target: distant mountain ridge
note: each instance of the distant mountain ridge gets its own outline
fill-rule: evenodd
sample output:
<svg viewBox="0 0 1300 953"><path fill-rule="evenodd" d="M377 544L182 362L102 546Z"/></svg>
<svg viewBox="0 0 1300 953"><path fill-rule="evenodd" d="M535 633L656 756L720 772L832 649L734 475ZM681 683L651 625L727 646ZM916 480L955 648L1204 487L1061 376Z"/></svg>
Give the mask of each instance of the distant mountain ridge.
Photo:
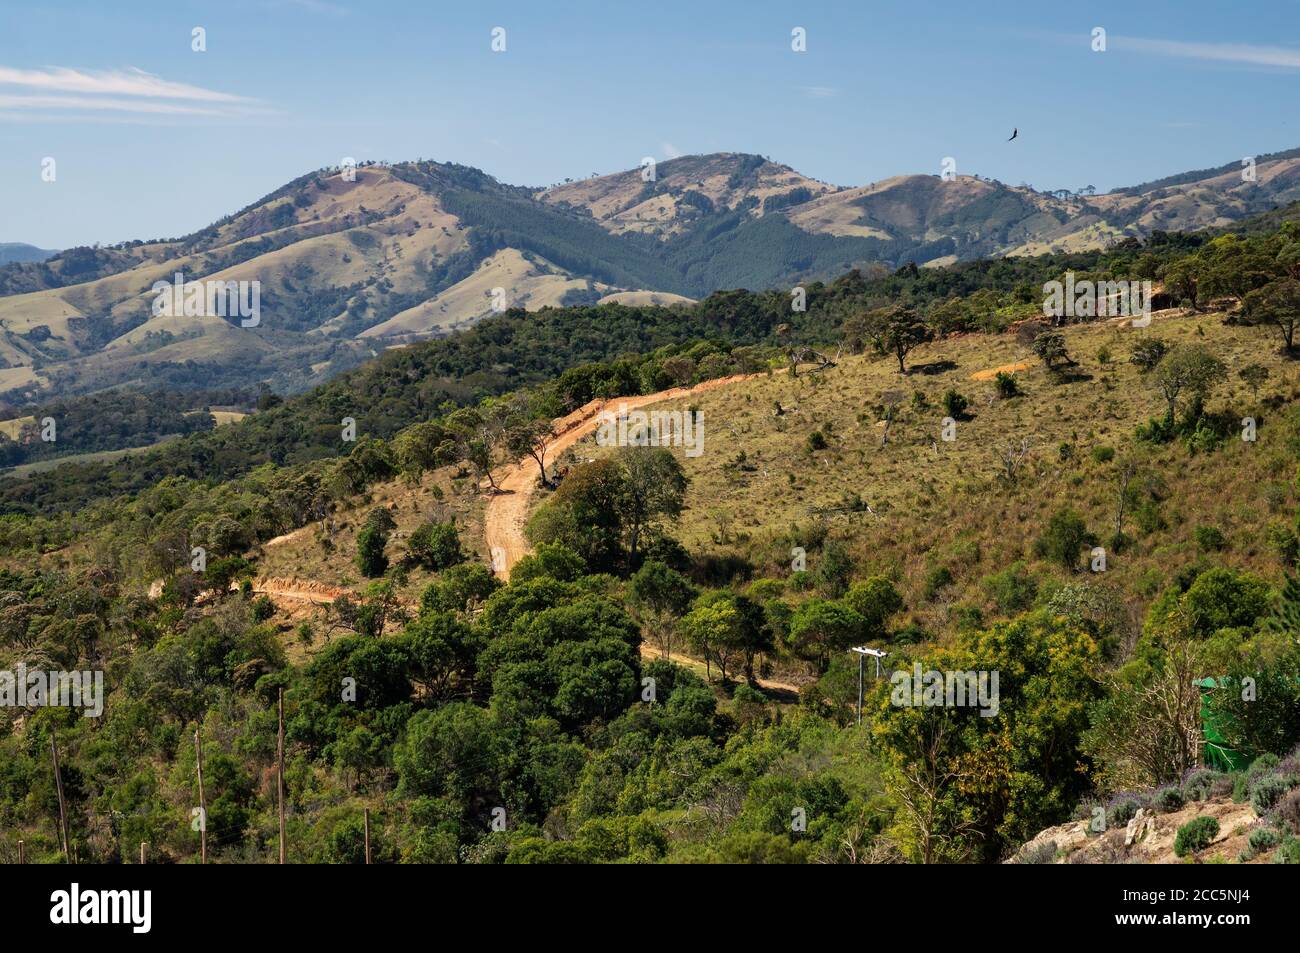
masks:
<svg viewBox="0 0 1300 953"><path fill-rule="evenodd" d="M1249 181L1238 162L1099 195L1040 191L973 176L902 175L857 187L831 186L761 156L733 153L686 156L638 169L535 188L507 185L471 167L425 160L309 173L200 231L180 238L65 251L0 266L0 398L18 402L56 389L66 394L119 385L230 387L265 381L284 391L304 389L368 359L383 348L448 333L504 308L526 309L602 302L674 302L701 298L718 289L788 287L875 264L894 268L910 261L933 266L979 257L1085 250L1153 231L1222 226L1300 198L1300 149L1257 158ZM238 320L152 313L152 286L181 272L187 280L258 281L262 316L256 328L239 327Z"/></svg>
<svg viewBox="0 0 1300 953"><path fill-rule="evenodd" d="M28 243L0 243L0 265L22 262L38 262L43 261L58 254L57 250L42 249Z"/></svg>

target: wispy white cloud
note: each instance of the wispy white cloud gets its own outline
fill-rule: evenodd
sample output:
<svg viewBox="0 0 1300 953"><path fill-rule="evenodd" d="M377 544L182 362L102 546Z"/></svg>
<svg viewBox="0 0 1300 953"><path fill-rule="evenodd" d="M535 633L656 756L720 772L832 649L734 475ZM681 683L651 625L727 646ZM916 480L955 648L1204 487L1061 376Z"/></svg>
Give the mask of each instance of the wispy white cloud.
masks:
<svg viewBox="0 0 1300 953"><path fill-rule="evenodd" d="M661 144L661 148L665 156L669 159L677 159L685 154L673 144L665 141Z"/></svg>
<svg viewBox="0 0 1300 953"><path fill-rule="evenodd" d="M830 98L838 95L839 89L835 87L821 86L804 86L800 88L807 97L812 98Z"/></svg>
<svg viewBox="0 0 1300 953"><path fill-rule="evenodd" d="M138 69L92 71L62 67L23 69L0 66L0 108L10 111L4 114L5 121L13 121L15 116L23 117L19 121L58 116L65 121L82 120L95 114L152 116L160 118L194 118L229 119L271 115L271 111L254 99L165 79Z"/></svg>
<svg viewBox="0 0 1300 953"><path fill-rule="evenodd" d="M133 96L229 103L249 102L246 98L184 83L172 82L138 69L106 71L89 71L60 67L27 70L0 66L0 84L19 86L44 91Z"/></svg>
<svg viewBox="0 0 1300 953"><path fill-rule="evenodd" d="M0 108L15 109L71 109L97 111L104 110L173 115L212 116L229 115L225 110L192 105L105 97L49 95L10 95L0 94Z"/></svg>
<svg viewBox="0 0 1300 953"><path fill-rule="evenodd" d="M1300 49L1294 48L1234 43L1191 42L1141 38L1111 35L1109 42L1112 48L1169 56L1248 65L1300 69Z"/></svg>

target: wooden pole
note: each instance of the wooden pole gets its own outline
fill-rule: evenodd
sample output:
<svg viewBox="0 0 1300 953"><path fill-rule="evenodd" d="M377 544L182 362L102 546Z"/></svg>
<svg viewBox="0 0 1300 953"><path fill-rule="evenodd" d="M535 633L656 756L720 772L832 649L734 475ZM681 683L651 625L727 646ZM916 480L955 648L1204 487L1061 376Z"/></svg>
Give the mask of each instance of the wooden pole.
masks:
<svg viewBox="0 0 1300 953"><path fill-rule="evenodd" d="M146 842L142 841L140 844L140 864L143 865L147 864L146 847Z"/></svg>
<svg viewBox="0 0 1300 953"><path fill-rule="evenodd" d="M68 864L72 863L66 814L66 808L57 751L55 729L51 726L51 744L52 756L60 814L60 821L63 851L65 856L65 860Z"/></svg>
<svg viewBox="0 0 1300 953"><path fill-rule="evenodd" d="M364 808L364 832L365 854L365 864L371 864L370 816L368 808Z"/></svg>
<svg viewBox="0 0 1300 953"><path fill-rule="evenodd" d="M25 860L24 845L24 840L18 840L18 859L17 863L20 865L24 864Z"/></svg>
<svg viewBox="0 0 1300 953"><path fill-rule="evenodd" d="M284 798L284 721L283 688L278 690L278 718L277 761L278 765L277 778L279 822L279 863L283 865L286 861L285 817Z"/></svg>
<svg viewBox="0 0 1300 953"><path fill-rule="evenodd" d="M194 736L196 752L196 761L200 806L201 860L201 864L206 864L207 856L206 817L206 805L202 769L202 754L200 734L200 730L196 728Z"/></svg>

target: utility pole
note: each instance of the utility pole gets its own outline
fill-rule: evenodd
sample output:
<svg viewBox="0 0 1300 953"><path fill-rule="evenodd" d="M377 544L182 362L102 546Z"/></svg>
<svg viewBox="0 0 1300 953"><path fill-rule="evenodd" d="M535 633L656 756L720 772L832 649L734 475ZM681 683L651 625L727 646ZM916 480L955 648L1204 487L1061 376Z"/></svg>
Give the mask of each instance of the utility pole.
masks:
<svg viewBox="0 0 1300 953"><path fill-rule="evenodd" d="M66 813L66 808L57 751L57 747L55 729L51 725L51 746L53 763L59 807L62 844L65 860L69 864L73 863L70 849L68 827Z"/></svg>
<svg viewBox="0 0 1300 953"><path fill-rule="evenodd" d="M856 725L861 726L861 719L863 696L863 673L865 654L859 654L858 688L857 693L857 710Z"/></svg>
<svg viewBox="0 0 1300 953"><path fill-rule="evenodd" d="M283 688L278 690L278 718L277 761L278 765L277 778L279 825L279 863L283 865L286 861L284 790L284 721Z"/></svg>
<svg viewBox="0 0 1300 953"><path fill-rule="evenodd" d="M863 674L863 668L865 657L870 656L875 659L876 677L879 678L881 674L881 666L880 659L887 656L887 652L866 647L854 647L850 650L859 656L857 711L857 724L861 726L862 716L862 707L864 695Z"/></svg>
<svg viewBox="0 0 1300 953"><path fill-rule="evenodd" d="M201 864L206 864L207 856L206 817L206 806L203 781L202 766L202 753L200 735L200 731L197 727L194 736L196 752L196 760L200 807L201 860Z"/></svg>
<svg viewBox="0 0 1300 953"><path fill-rule="evenodd" d="M371 864L370 816L368 807L364 809L364 834L365 856L365 864Z"/></svg>

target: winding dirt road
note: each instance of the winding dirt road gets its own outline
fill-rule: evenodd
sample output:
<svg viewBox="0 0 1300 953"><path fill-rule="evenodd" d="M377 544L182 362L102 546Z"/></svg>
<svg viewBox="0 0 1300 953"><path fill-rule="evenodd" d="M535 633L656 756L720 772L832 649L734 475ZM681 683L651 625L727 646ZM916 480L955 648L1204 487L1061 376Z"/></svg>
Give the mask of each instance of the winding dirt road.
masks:
<svg viewBox="0 0 1300 953"><path fill-rule="evenodd" d="M532 495L536 488L539 475L536 462L528 456L502 470L497 480L500 491L488 500L485 517L485 536L494 569L503 580L508 580L511 568L531 550L524 533ZM692 387L678 387L647 395L594 400L568 415L554 421L555 437L547 447L547 458L552 460L598 428L601 413L608 408L633 410L664 401L696 394L766 375L766 371L705 381Z"/></svg>

